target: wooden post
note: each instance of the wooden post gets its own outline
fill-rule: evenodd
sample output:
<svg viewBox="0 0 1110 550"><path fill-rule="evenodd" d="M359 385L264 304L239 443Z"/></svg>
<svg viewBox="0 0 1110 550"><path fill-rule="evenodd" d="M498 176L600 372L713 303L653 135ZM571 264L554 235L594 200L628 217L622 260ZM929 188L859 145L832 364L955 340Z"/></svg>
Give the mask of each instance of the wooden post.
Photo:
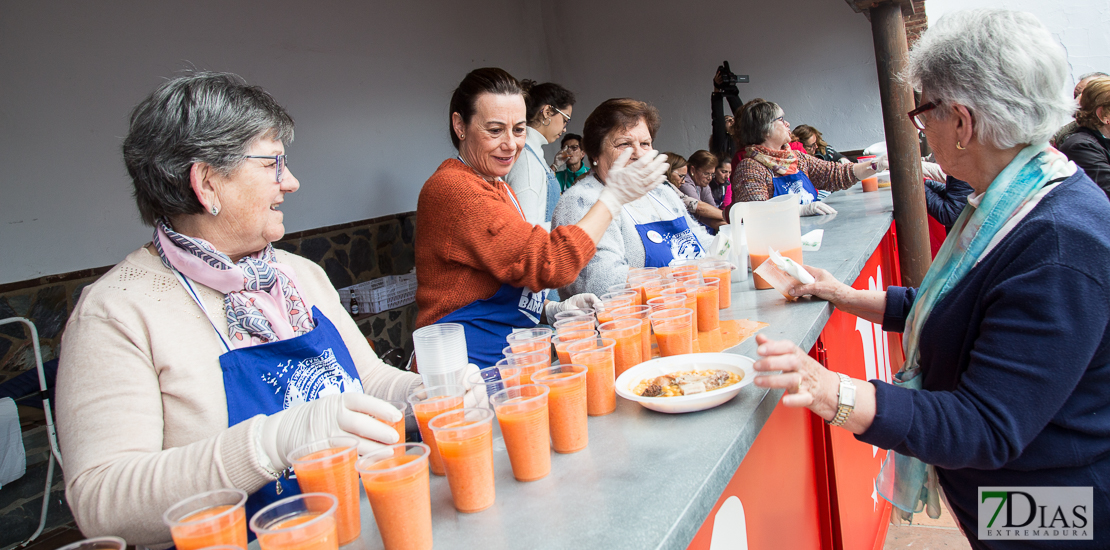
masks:
<svg viewBox="0 0 1110 550"><path fill-rule="evenodd" d="M902 12L903 7L898 2L886 2L869 7L888 154L890 163L894 216L896 222L898 251L902 279L901 285L919 287L931 262L931 253L917 130L905 114L915 108L913 89L900 79L908 63L908 50Z"/></svg>

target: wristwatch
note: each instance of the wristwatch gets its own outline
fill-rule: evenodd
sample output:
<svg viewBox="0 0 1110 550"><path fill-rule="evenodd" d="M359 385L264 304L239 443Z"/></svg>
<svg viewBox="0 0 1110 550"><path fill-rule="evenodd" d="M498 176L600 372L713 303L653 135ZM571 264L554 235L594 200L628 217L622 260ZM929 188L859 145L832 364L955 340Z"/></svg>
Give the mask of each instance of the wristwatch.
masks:
<svg viewBox="0 0 1110 550"><path fill-rule="evenodd" d="M846 421L854 409L856 401L856 388L851 378L842 373L837 373L840 379L838 402L838 406L836 414L832 420L826 421L829 425L841 427Z"/></svg>

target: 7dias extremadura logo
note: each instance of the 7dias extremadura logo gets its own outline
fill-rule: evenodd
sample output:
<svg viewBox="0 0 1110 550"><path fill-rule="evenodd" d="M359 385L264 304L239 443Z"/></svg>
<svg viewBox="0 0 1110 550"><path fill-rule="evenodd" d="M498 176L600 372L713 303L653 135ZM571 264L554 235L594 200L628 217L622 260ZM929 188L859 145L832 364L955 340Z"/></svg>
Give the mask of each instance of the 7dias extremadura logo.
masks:
<svg viewBox="0 0 1110 550"><path fill-rule="evenodd" d="M979 487L978 524L978 536L980 540L1027 539L1044 540L1093 539L1093 487Z"/></svg>

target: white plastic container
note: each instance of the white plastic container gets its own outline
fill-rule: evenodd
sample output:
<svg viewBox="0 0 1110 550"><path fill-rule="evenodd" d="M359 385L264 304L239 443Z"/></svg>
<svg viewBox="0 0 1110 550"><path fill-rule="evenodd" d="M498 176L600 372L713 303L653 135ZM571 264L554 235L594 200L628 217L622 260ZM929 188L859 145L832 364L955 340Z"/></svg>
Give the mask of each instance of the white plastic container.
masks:
<svg viewBox="0 0 1110 550"><path fill-rule="evenodd" d="M463 384L462 376L468 363L468 354L464 331L461 324L451 323L439 323L417 329L413 334L414 346L418 368L426 387L445 385Z"/></svg>

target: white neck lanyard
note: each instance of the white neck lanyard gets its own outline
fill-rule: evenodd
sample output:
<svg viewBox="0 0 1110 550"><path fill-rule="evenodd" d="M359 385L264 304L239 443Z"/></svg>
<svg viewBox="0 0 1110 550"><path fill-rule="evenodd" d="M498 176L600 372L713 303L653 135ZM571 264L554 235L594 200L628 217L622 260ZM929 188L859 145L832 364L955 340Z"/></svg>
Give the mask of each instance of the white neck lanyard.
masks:
<svg viewBox="0 0 1110 550"><path fill-rule="evenodd" d="M663 211L668 215L674 214L653 194L649 192L648 195L650 197L658 204L663 207ZM636 225L640 225L640 224L631 211L628 207L630 205L626 204L621 208L626 212ZM660 218L664 218L666 216L660 213ZM659 214L658 209L655 213ZM660 220L663 221L668 221L666 220Z"/></svg>

